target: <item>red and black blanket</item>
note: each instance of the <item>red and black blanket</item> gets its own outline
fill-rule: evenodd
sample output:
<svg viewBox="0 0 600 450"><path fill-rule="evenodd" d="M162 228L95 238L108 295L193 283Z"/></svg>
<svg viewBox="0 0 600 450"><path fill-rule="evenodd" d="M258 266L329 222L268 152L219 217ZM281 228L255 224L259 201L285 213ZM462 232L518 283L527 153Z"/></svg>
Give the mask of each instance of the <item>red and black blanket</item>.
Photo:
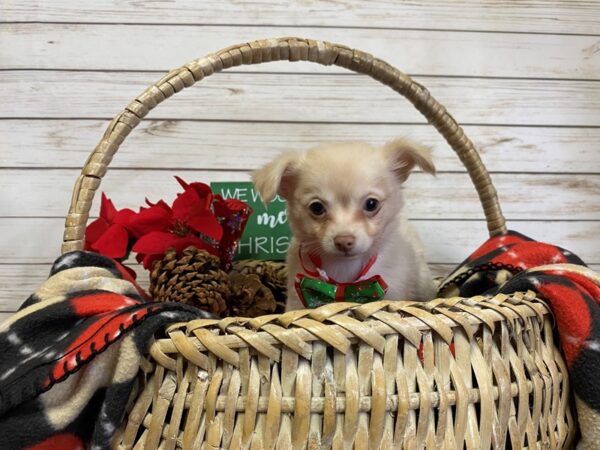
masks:
<svg viewBox="0 0 600 450"><path fill-rule="evenodd" d="M202 311L177 303L149 303L124 267L112 260L94 253L74 252L60 257L53 265L48 280L28 298L17 313L0 325L0 450L29 448L40 450L103 449L108 448L113 434L122 421L131 395L135 394L135 383L142 356L154 334L168 323L184 321L208 316Z"/></svg>
<svg viewBox="0 0 600 450"><path fill-rule="evenodd" d="M600 447L600 275L588 268L580 258L568 251L556 246L535 241L514 231L510 231L505 234L490 239L469 256L440 286L439 294L444 297L507 294L532 290L549 305L554 315L561 349L566 361L574 395L580 431L578 449L596 449Z"/></svg>
<svg viewBox="0 0 600 450"><path fill-rule="evenodd" d="M122 266L109 259L88 252L73 252L58 259L52 268L49 279L26 301L18 312L0 326L0 449L57 449L108 448L136 392L136 379L142 356L155 334L167 324L207 316L203 312L181 304L149 302ZM600 276L592 271L575 255L558 247L537 242L513 231L487 241L459 266L441 285L440 295L472 296L533 290L550 305L556 318L561 347L566 359L575 396L581 434L580 447L593 449L600 440L600 382L598 376L600 365Z"/></svg>

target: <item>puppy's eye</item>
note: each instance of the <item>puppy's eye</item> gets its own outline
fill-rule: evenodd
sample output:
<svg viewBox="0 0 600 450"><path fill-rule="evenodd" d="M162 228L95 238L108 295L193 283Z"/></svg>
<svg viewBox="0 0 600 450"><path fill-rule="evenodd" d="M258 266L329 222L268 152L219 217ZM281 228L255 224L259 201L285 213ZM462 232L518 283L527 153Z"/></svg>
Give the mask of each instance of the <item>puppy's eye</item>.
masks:
<svg viewBox="0 0 600 450"><path fill-rule="evenodd" d="M322 203L318 201L315 201L311 203L310 202L309 209L313 215L318 216L322 216L326 211L325 207Z"/></svg>
<svg viewBox="0 0 600 450"><path fill-rule="evenodd" d="M368 198L365 202L364 206L364 210L371 213L377 211L380 205L380 201L374 198Z"/></svg>

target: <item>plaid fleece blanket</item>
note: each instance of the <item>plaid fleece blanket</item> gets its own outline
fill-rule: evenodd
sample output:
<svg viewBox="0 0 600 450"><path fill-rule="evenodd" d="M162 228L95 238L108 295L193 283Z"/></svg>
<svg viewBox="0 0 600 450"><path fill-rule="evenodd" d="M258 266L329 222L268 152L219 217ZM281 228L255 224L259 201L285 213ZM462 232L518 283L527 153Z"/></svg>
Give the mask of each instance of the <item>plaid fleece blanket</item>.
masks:
<svg viewBox="0 0 600 450"><path fill-rule="evenodd" d="M201 311L180 304L149 303L125 269L110 259L86 252L74 252L63 256L55 262L48 280L27 300L16 314L0 326L0 449L58 449L107 448L132 399L136 396L135 381L141 358L156 331L168 323L204 317ZM555 314L561 346L567 362L574 391L581 434L580 448L597 448L600 441L600 320L600 277L586 267L579 258L563 249L534 241L514 231L504 235L490 239L461 264L441 285L440 294L468 296L532 290L547 301Z"/></svg>

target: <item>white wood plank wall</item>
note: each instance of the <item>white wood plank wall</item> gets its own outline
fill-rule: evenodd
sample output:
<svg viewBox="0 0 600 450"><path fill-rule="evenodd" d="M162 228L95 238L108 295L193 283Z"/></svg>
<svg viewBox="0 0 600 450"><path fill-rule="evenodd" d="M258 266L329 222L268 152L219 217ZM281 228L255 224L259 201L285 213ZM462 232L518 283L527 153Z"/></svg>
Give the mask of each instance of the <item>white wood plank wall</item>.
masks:
<svg viewBox="0 0 600 450"><path fill-rule="evenodd" d="M453 113L479 148L495 182L510 228L573 250L596 269L600 267L600 2L525 0L519 2L460 0L357 0L288 2L273 0L189 0L141 2L132 0L98 0L90 3L71 0L4 0L0 5L0 283L0 315L8 315L44 279L59 250L64 216L75 176L112 116L167 70L231 44L260 38L290 35L329 40L362 49L386 60L421 81ZM437 180L417 173L407 185L408 213L421 232L436 273L446 273L485 238L485 227L476 196L459 162L445 143L401 97L369 79L335 68L281 62L232 70L215 75L160 105L130 136L115 159L102 187L120 207L140 205L144 197L171 196L177 187L171 176L176 173L190 180L239 180L283 149L307 147L324 140L363 139L377 143L405 134L433 146L439 173Z"/></svg>

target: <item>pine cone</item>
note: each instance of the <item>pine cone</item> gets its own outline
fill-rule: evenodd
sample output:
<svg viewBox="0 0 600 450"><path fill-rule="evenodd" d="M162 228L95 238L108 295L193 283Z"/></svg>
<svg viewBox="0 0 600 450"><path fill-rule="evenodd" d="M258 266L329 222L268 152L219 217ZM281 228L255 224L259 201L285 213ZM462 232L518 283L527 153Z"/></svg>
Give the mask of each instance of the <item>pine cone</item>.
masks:
<svg viewBox="0 0 600 450"><path fill-rule="evenodd" d="M155 262L150 275L150 285L149 292L156 301L174 301L194 306L212 313L220 314L226 310L226 300L230 294L228 274L220 269L220 259L204 250L193 247L187 247L180 255L173 249L168 250L163 259Z"/></svg>
<svg viewBox="0 0 600 450"><path fill-rule="evenodd" d="M228 315L232 316L253 317L273 313L277 307L272 291L262 283L258 276L254 274L246 275L235 272L229 274L231 293L228 302Z"/></svg>
<svg viewBox="0 0 600 450"><path fill-rule="evenodd" d="M283 262L256 260L244 260L234 261L233 265L232 272L237 272L244 275L256 275L264 285L271 290L277 304L276 312L284 312L287 293L287 265Z"/></svg>

